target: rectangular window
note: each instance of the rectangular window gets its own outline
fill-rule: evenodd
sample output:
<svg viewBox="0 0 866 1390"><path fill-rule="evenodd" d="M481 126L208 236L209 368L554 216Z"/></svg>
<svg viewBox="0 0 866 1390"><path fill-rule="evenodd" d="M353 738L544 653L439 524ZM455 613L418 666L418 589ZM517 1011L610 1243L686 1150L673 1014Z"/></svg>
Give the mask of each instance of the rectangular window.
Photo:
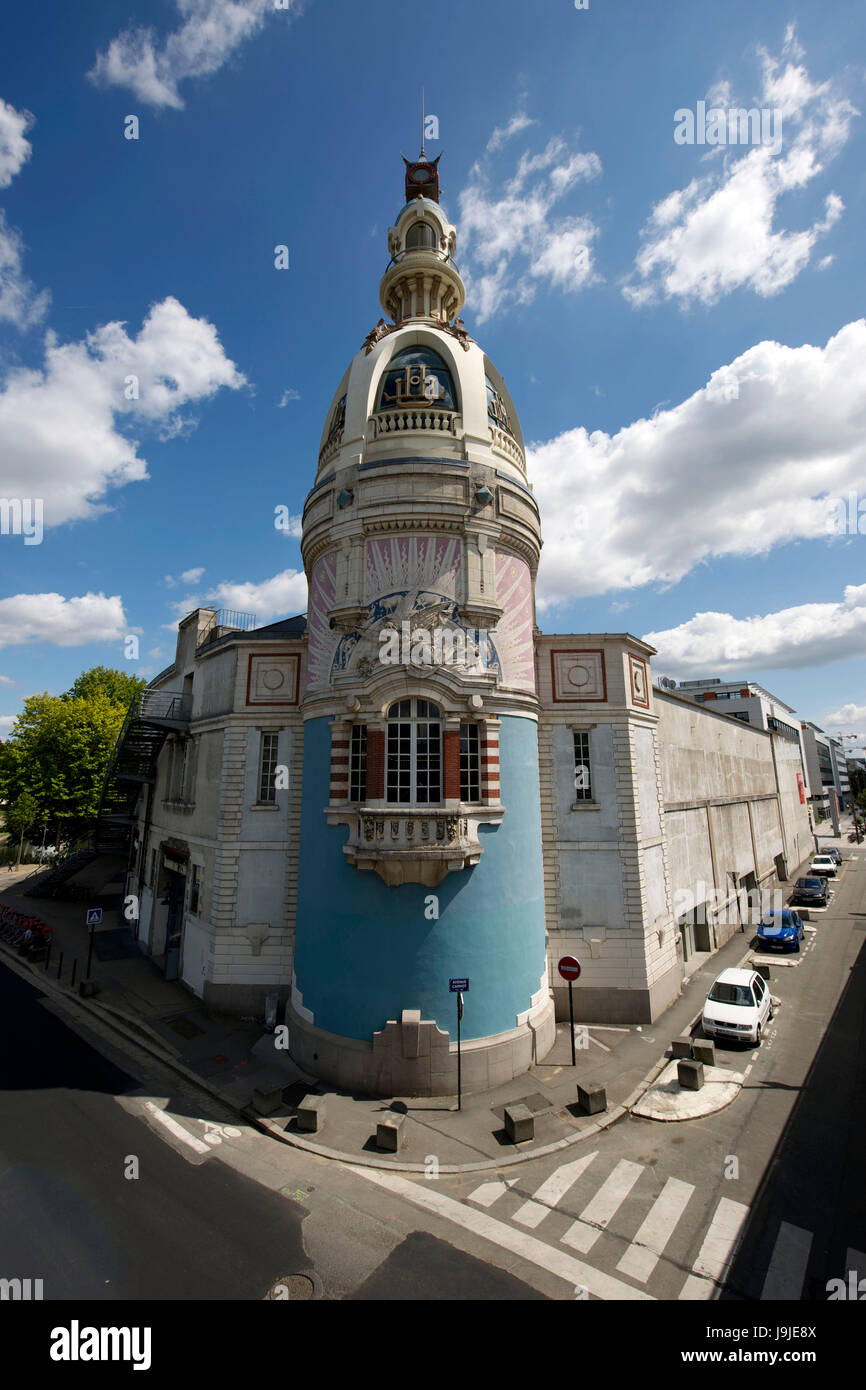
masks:
<svg viewBox="0 0 866 1390"><path fill-rule="evenodd" d="M261 738L259 802L272 803L276 801L275 775L278 756L278 733L262 733Z"/></svg>
<svg viewBox="0 0 866 1390"><path fill-rule="evenodd" d="M366 771L367 725L353 725L351 732L350 755L350 788L349 797L352 802L363 802L366 798Z"/></svg>
<svg viewBox="0 0 866 1390"><path fill-rule="evenodd" d="M587 730L573 730L574 746L575 774L575 801L592 801L591 767L590 762L590 736Z"/></svg>
<svg viewBox="0 0 866 1390"><path fill-rule="evenodd" d="M477 724L460 724L460 797L463 802L476 803L480 801L480 771L479 730Z"/></svg>
<svg viewBox="0 0 866 1390"><path fill-rule="evenodd" d="M419 721L416 726L416 804L423 805L441 802L441 729L438 721ZM419 702L419 706L425 702Z"/></svg>
<svg viewBox="0 0 866 1390"><path fill-rule="evenodd" d="M392 722L388 724L387 747L387 788L386 795L389 802L399 804L409 804L412 799L412 726L410 722Z"/></svg>
<svg viewBox="0 0 866 1390"><path fill-rule="evenodd" d="M201 880L201 866L194 864L192 867L192 874L190 887L189 908L189 912L194 915L198 915L200 898Z"/></svg>

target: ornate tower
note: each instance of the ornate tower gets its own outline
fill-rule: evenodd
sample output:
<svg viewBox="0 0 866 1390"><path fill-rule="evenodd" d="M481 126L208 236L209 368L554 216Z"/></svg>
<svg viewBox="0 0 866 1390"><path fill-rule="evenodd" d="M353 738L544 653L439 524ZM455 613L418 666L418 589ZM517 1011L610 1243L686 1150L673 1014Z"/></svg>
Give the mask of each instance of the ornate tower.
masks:
<svg viewBox="0 0 866 1390"><path fill-rule="evenodd" d="M438 161L406 163L406 202L388 236L389 262L378 290L385 318L369 334L334 393L322 437L316 481L305 503L302 546L309 591L303 794L294 978L288 1013L292 1055L304 1068L334 1084L381 1094L452 1094L456 1091L455 999L449 979L469 978L462 1032L464 1086L474 1091L508 1080L544 1056L554 1040L554 1020L547 981L534 665L534 585L541 543L538 510L527 480L522 436L514 405L500 375L458 319L466 292L455 261L456 233L439 203Z"/></svg>

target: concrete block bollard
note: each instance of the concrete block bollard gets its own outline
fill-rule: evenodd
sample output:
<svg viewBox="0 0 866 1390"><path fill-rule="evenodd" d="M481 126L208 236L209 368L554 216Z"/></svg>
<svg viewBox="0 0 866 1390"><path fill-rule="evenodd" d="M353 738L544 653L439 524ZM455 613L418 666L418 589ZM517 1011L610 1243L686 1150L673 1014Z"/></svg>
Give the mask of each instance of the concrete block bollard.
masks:
<svg viewBox="0 0 866 1390"><path fill-rule="evenodd" d="M402 1142L402 1135L405 1124L405 1116L395 1114L387 1116L377 1123L376 1144L379 1149L388 1152L398 1152Z"/></svg>
<svg viewBox="0 0 866 1390"><path fill-rule="evenodd" d="M595 1114L604 1112L607 1108L606 1091L604 1087L595 1082L587 1082L583 1084L577 1084L577 1091L578 1103L585 1114Z"/></svg>
<svg viewBox="0 0 866 1390"><path fill-rule="evenodd" d="M259 1115L268 1116L272 1114L280 1108L283 1102L283 1086L267 1089L255 1088L252 1097L252 1107Z"/></svg>
<svg viewBox="0 0 866 1390"><path fill-rule="evenodd" d="M298 1108L297 1123L297 1129L307 1132L317 1132L324 1126L326 1115L326 1096L307 1095L301 1102Z"/></svg>
<svg viewBox="0 0 866 1390"><path fill-rule="evenodd" d="M506 1133L514 1144L534 1139L534 1116L525 1104L520 1103L506 1107L504 1113Z"/></svg>
<svg viewBox="0 0 866 1390"><path fill-rule="evenodd" d="M715 1043L711 1040L696 1040L693 1044L693 1058L704 1065L715 1066Z"/></svg>
<svg viewBox="0 0 866 1390"><path fill-rule="evenodd" d="M692 1040L689 1035L683 1034L673 1040L671 1044L672 1056L674 1059L687 1058L692 1058Z"/></svg>
<svg viewBox="0 0 866 1390"><path fill-rule="evenodd" d="M678 1063L677 1071L679 1084L682 1088L696 1091L701 1089L704 1083L704 1074L702 1062L688 1059L681 1059Z"/></svg>
<svg viewBox="0 0 866 1390"><path fill-rule="evenodd" d="M91 997L95 995L99 992L99 986L97 981L90 979L79 981L79 993L80 997Z"/></svg>

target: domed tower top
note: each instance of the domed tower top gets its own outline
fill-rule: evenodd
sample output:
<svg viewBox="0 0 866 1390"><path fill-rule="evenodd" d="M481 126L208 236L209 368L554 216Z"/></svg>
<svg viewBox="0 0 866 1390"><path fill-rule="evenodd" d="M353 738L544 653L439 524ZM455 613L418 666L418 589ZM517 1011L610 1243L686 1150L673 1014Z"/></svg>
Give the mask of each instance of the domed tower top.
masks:
<svg viewBox="0 0 866 1390"><path fill-rule="evenodd" d="M453 258L456 247L456 227L449 223L441 206L438 167L440 156L431 161L426 159L422 150L421 158L413 163L404 158L406 202L388 236L388 248L391 259L380 284L379 295L381 306L397 325L412 320L449 324L459 315L465 301L465 288Z"/></svg>

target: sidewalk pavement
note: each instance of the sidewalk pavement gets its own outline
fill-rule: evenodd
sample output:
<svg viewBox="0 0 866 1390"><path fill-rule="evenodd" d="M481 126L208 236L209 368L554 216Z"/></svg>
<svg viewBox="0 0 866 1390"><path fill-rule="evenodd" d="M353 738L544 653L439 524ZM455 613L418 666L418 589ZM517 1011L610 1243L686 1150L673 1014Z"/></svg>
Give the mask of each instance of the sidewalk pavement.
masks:
<svg viewBox="0 0 866 1390"><path fill-rule="evenodd" d="M739 1053L724 1054L731 1064L714 1068L701 1092L682 1092L670 1067L670 1042L694 1026L710 985L722 969L745 961L753 932L736 932L727 944L706 959L685 984L681 995L655 1023L639 1026L585 1025L576 1019L579 1043L572 1066L568 1023L558 1024L555 1046L539 1066L492 1091L464 1096L458 1112L455 1097L382 1099L339 1092L304 1075L257 1020L210 1013L181 983L166 981L152 961L140 954L120 909L110 909L95 933L91 974L100 987L98 997L76 1000L81 1006L279 1140L349 1163L424 1172L435 1159L440 1172L502 1168L589 1138L633 1109L651 1086L657 1103L648 1111L666 1119L693 1118L710 1113L735 1099L742 1084ZM72 960L77 958L77 981L84 977L88 946L85 905L22 897L23 877L0 878L0 901L37 915L55 930L50 965L28 963L0 944L0 958L29 976L39 988L68 995ZM322 1132L313 1138L297 1131L296 1110L306 1092L327 1093L327 1113ZM504 1133L504 1107L521 1101L534 1114L534 1140L514 1145ZM406 1115L399 1154L383 1157L375 1142L377 1122L394 1113ZM117 876L117 860L103 860L102 879L92 864L85 870L97 904L101 892L104 902ZM577 1103L577 1085L605 1088L608 1108L600 1115L585 1115ZM284 1093L268 1117L251 1109L254 1090ZM844 834L836 843L857 853ZM61 978L57 979L60 950L64 955Z"/></svg>

